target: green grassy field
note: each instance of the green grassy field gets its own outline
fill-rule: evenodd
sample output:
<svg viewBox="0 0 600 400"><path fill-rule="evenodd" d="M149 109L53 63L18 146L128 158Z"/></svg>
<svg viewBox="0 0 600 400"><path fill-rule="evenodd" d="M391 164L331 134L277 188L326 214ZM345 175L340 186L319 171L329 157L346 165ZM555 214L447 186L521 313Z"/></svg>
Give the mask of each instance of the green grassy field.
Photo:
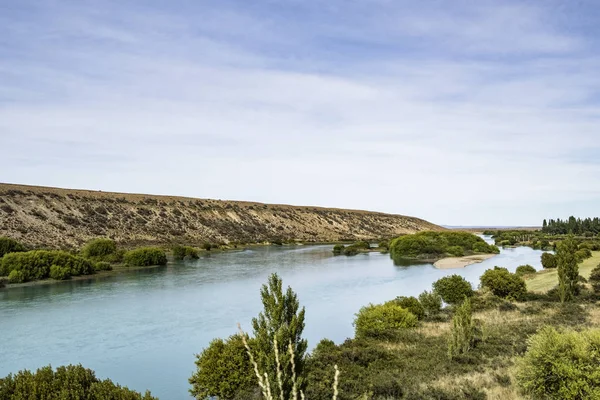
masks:
<svg viewBox="0 0 600 400"><path fill-rule="evenodd" d="M533 275L525 277L528 291L542 293L547 291L558 285L558 273L556 269L550 269L541 271ZM579 264L579 274L588 280L592 269L600 264L600 251L592 252L592 257Z"/></svg>

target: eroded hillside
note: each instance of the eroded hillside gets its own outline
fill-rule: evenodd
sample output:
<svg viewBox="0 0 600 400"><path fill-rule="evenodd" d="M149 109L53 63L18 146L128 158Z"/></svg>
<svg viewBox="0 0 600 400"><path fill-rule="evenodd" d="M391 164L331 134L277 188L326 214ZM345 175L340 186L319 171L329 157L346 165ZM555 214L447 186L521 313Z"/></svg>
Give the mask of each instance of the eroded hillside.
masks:
<svg viewBox="0 0 600 400"><path fill-rule="evenodd" d="M284 241L293 240L313 242L364 239L386 237L426 230L439 230L443 228L417 218L364 211L241 202L152 195L115 193L6 184L0 184L0 236L10 236L32 246L62 247L66 248L75 247L94 237L110 237L124 245L181 243L197 245L207 242L239 242L248 243L280 240Z"/></svg>

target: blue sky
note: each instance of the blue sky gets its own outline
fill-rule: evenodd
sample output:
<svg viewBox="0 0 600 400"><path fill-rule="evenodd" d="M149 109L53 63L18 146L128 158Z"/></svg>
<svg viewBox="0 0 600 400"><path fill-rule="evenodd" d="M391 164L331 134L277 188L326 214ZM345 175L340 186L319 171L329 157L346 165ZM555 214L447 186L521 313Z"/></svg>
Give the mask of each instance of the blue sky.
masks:
<svg viewBox="0 0 600 400"><path fill-rule="evenodd" d="M366 209L417 216L445 225L538 225L543 218L599 215L600 199L600 3L592 1L402 1L381 0L161 1L0 0L0 181L77 188Z"/></svg>

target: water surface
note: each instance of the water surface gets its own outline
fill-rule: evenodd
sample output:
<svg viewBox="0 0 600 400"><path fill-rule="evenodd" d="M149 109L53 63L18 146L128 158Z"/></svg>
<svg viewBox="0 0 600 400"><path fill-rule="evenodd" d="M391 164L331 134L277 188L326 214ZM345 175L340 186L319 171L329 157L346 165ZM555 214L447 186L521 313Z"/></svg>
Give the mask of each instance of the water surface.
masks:
<svg viewBox="0 0 600 400"><path fill-rule="evenodd" d="M286 286L291 285L306 308L305 336L312 348L324 337L339 343L353 335L352 321L359 308L369 303L380 303L400 295L415 296L425 290L430 290L432 282L446 275L460 274L477 286L479 277L486 269L499 265L514 271L518 265L529 264L541 270L539 251L524 247L505 249L496 257L462 269L438 270L430 264L396 267L388 256L377 253L363 254L352 257L332 257L331 246L299 246L295 247L268 247L209 255L198 260L89 280L69 281L57 284L0 290L0 377L24 368L33 369L46 365L81 364L96 371L98 375L140 391L149 389L163 400L189 398L187 380L194 370L194 354L200 352L214 337L225 337L235 333L237 322L250 331L250 320L261 311L259 288L273 271L281 275Z"/></svg>

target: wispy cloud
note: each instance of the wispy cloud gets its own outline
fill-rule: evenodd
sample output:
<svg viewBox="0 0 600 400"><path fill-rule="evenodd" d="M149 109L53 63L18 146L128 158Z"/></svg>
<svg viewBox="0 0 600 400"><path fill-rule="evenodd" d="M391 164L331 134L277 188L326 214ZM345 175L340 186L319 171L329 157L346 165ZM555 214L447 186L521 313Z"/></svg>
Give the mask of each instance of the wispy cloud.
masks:
<svg viewBox="0 0 600 400"><path fill-rule="evenodd" d="M25 0L6 3L0 19L0 137L4 149L0 162L3 181L75 187L373 209L420 216L442 224L534 224L546 216L595 213L600 202L599 117L598 43L588 16L599 12L592 2L566 8L559 2L475 2L317 1L210 2L206 1L40 2Z"/></svg>

